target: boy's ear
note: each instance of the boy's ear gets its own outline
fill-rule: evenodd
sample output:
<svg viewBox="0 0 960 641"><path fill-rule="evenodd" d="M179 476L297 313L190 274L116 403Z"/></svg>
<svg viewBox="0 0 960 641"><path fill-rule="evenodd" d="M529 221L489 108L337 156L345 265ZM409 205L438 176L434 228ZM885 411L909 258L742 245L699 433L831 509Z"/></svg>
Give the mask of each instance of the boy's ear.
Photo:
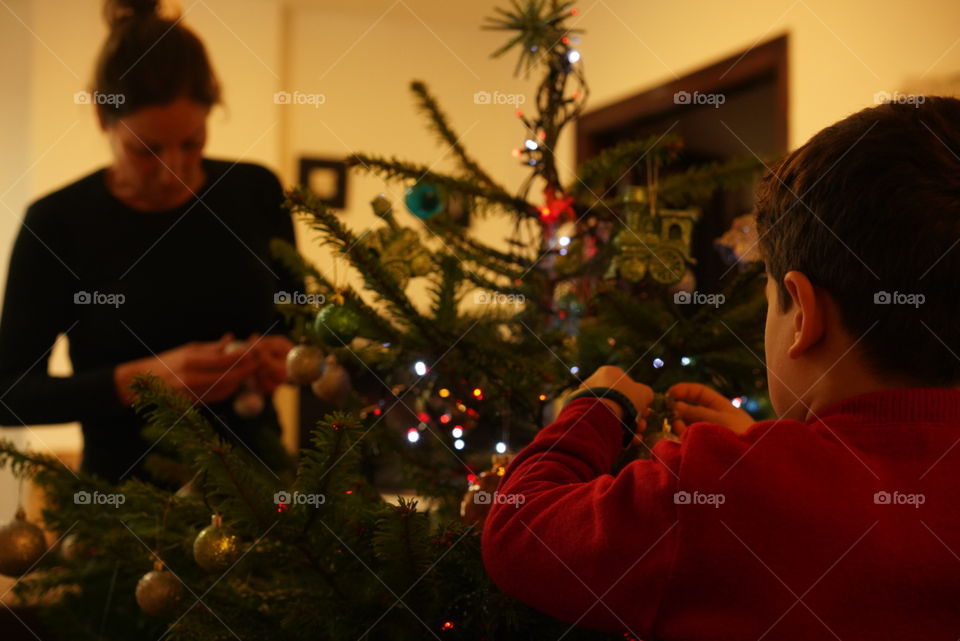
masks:
<svg viewBox="0 0 960 641"><path fill-rule="evenodd" d="M789 358L797 358L819 342L823 337L825 329L825 318L826 310L823 298L819 297L817 291L810 281L801 271L791 271L784 275L784 284L792 300L791 308L794 314L794 339L787 352Z"/></svg>

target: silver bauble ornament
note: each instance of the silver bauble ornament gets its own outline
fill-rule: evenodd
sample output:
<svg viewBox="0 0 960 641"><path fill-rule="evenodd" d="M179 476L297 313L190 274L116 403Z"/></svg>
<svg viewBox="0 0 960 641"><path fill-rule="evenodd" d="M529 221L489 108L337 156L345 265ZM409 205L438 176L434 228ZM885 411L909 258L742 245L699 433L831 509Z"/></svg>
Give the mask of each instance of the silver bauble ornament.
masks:
<svg viewBox="0 0 960 641"><path fill-rule="evenodd" d="M301 344L294 347L288 352L286 362L289 381L299 384L311 384L322 375L324 368L324 355L322 350L314 345Z"/></svg>

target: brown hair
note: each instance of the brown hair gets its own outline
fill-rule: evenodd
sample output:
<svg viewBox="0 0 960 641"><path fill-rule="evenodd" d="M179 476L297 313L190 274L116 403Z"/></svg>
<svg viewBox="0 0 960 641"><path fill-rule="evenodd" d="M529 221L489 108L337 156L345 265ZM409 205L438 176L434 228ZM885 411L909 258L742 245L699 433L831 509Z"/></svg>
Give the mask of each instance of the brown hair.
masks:
<svg viewBox="0 0 960 641"><path fill-rule="evenodd" d="M960 381L960 291L957 287L960 260L960 99L917 96L863 110L821 131L777 165L762 179L757 196L757 221L761 249L769 275L776 280L780 310L790 309L791 301L782 279L791 269L804 273L815 286L829 293L868 363L877 374L892 375L932 386L954 386Z"/></svg>
<svg viewBox="0 0 960 641"><path fill-rule="evenodd" d="M104 15L111 32L101 49L95 68L93 92L105 95L107 99L95 101L102 121L109 123L147 106L164 105L184 96L211 108L220 101L220 88L203 44L198 37L179 21L159 15L159 0L105 0Z"/></svg>

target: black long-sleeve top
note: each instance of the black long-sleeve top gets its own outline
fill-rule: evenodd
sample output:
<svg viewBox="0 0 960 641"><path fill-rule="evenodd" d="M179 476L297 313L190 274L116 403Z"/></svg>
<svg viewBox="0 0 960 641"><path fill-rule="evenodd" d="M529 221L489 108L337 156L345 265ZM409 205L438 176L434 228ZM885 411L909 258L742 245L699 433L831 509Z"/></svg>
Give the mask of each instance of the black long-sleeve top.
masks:
<svg viewBox="0 0 960 641"><path fill-rule="evenodd" d="M114 366L196 341L214 341L230 330L240 340L252 333L281 333L286 329L274 305L274 293L302 289L269 254L269 240L275 236L294 242L291 216L282 209L283 193L278 179L268 170L258 165L203 159L207 182L186 204L167 211L145 212L127 207L107 190L104 168L33 203L28 210L11 255L0 329L0 424L11 426L81 421L84 440L83 469L113 481L137 472L150 445L139 435L143 420L119 401L114 384ZM277 422L269 403L263 417L249 422L235 416L229 401L209 406L226 428L240 437L265 421ZM49 353L59 333L67 333L74 374L69 377L51 377L47 372Z"/></svg>

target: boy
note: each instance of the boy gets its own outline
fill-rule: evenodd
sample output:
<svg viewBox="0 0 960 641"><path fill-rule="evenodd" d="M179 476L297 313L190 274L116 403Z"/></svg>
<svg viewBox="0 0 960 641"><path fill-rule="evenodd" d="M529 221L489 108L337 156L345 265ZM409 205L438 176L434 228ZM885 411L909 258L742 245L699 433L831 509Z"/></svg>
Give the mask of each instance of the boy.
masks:
<svg viewBox="0 0 960 641"><path fill-rule="evenodd" d="M615 477L608 473L622 446L622 429L643 428L641 417L653 392L617 368L603 367L584 382L583 391L510 464L498 492L524 496L524 500L494 504L484 527L483 552L488 573L504 591L570 624L664 640L956 640L960 635L960 429L960 330L957 280L960 262L960 100L928 97L921 105L886 104L861 111L824 130L766 174L757 193L757 225L767 272L766 362L771 401L779 419L755 423L714 391L693 383L674 386L682 443L658 442L651 460L632 462Z"/></svg>

